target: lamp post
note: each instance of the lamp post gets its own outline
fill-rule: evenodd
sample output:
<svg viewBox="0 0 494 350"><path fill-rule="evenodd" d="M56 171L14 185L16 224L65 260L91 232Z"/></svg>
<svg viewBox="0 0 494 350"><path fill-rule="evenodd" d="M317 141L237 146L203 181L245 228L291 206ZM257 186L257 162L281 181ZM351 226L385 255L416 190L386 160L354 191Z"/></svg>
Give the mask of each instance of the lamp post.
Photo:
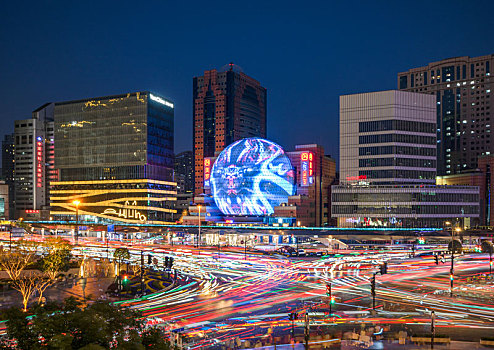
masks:
<svg viewBox="0 0 494 350"><path fill-rule="evenodd" d="M76 209L76 244L78 244L79 228L79 219L78 208L81 202L78 200L74 200L72 203L75 205Z"/></svg>
<svg viewBox="0 0 494 350"><path fill-rule="evenodd" d="M454 235L455 231L457 232L461 232L461 228L453 226L453 224L449 222L444 223L447 225L451 225L451 258L450 279L450 297L453 297L454 277Z"/></svg>
<svg viewBox="0 0 494 350"><path fill-rule="evenodd" d="M199 203L198 208L198 240L197 245L199 250L199 254L200 256L200 252L201 234L201 206Z"/></svg>

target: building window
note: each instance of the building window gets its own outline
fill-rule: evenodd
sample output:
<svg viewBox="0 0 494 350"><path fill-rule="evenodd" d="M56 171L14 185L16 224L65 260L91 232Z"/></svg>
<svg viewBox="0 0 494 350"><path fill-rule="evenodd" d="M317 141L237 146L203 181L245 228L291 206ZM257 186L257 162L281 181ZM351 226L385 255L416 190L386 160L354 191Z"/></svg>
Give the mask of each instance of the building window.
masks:
<svg viewBox="0 0 494 350"><path fill-rule="evenodd" d="M401 89L406 89L408 87L407 78L409 77L405 76L401 76L400 78L399 87Z"/></svg>

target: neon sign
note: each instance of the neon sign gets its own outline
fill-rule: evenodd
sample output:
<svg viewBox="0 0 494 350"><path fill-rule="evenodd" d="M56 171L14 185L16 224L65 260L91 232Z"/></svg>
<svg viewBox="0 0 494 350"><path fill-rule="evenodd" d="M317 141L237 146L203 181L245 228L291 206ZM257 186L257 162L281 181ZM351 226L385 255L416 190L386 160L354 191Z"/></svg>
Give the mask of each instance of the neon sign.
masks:
<svg viewBox="0 0 494 350"><path fill-rule="evenodd" d="M171 108L175 108L174 107L173 103L169 102L158 96L156 96L152 94L149 95L149 96L151 100L155 101L156 102L164 105Z"/></svg>
<svg viewBox="0 0 494 350"><path fill-rule="evenodd" d="M358 176L347 176L346 180L349 181L353 181L366 180L367 178L367 176L365 175L360 175Z"/></svg>
<svg viewBox="0 0 494 350"><path fill-rule="evenodd" d="M313 153L311 152L302 152L301 155L301 169L302 171L301 175L302 181L301 186L308 186L312 184L313 184L314 180L313 178L314 174Z"/></svg>
<svg viewBox="0 0 494 350"><path fill-rule="evenodd" d="M135 209L121 208L119 208L117 212L117 210L113 208L106 208L103 212L102 214L110 215L114 215L121 218L128 219L136 219L142 222L146 221L147 217L146 216ZM135 201L130 205L128 200L127 202L126 200L125 205L126 206L137 206L137 202Z"/></svg>
<svg viewBox="0 0 494 350"><path fill-rule="evenodd" d="M204 187L209 187L210 185L211 167L211 159L207 158L205 158L204 161Z"/></svg>
<svg viewBox="0 0 494 350"><path fill-rule="evenodd" d="M40 188L42 187L43 179L43 138L39 136L38 136L36 140L36 179L37 187Z"/></svg>

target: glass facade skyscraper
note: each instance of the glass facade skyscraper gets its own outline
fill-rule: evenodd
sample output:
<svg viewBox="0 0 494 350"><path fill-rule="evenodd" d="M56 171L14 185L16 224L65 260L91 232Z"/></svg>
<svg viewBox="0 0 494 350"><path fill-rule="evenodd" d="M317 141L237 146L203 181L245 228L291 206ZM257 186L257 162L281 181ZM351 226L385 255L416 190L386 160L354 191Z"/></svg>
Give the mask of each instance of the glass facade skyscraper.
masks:
<svg viewBox="0 0 494 350"><path fill-rule="evenodd" d="M161 223L174 221L173 203L176 199L176 184L173 180L174 158L174 106L172 102L148 91L57 103L55 103L55 167L58 172L58 181L52 183L53 189L51 199L52 215L61 220L74 220L76 210L72 201L77 199L81 202L78 209L81 220L102 223Z"/></svg>
<svg viewBox="0 0 494 350"><path fill-rule="evenodd" d="M55 158L55 165L59 172L60 180L65 181L82 180L151 179L172 181L174 161L173 144L174 111L172 103L147 91L92 99L57 103L55 107L55 137L56 141Z"/></svg>

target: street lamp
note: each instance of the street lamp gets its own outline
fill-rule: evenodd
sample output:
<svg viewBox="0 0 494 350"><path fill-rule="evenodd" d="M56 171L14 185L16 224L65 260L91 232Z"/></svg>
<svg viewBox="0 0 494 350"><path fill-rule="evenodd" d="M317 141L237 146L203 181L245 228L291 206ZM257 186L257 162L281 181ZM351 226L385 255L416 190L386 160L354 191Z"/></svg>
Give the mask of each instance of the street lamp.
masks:
<svg viewBox="0 0 494 350"><path fill-rule="evenodd" d="M454 273L454 236L455 230L457 233L461 232L461 228L453 226L451 222L447 222L445 224L447 225L451 225L451 258L450 279L450 297L453 297Z"/></svg>
<svg viewBox="0 0 494 350"><path fill-rule="evenodd" d="M79 201L81 200L75 200L71 203L75 205L76 209L76 244L78 244L79 228L79 219L78 208L81 202Z"/></svg>
<svg viewBox="0 0 494 350"><path fill-rule="evenodd" d="M199 254L200 256L200 252L201 234L201 206L199 203L198 208L198 240L197 245L199 249Z"/></svg>

